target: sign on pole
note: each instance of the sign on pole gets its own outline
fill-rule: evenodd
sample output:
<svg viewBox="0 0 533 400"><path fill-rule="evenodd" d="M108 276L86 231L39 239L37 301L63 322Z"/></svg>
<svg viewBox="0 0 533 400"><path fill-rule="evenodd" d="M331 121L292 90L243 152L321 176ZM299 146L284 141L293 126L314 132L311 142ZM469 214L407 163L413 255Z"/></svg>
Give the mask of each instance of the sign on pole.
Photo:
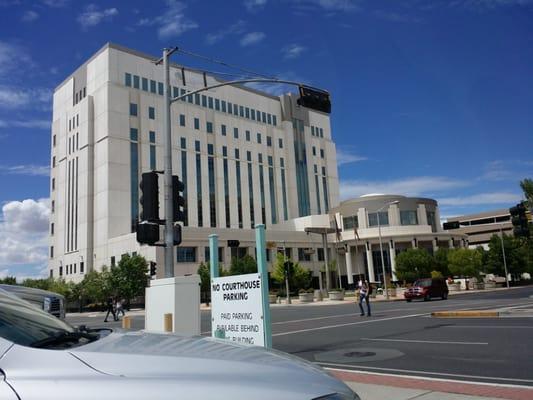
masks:
<svg viewBox="0 0 533 400"><path fill-rule="evenodd" d="M212 307L211 311L212 321L212 336L217 337L219 332L224 332L225 339L242 344L265 346L265 334L264 330L261 275L257 273L249 274L215 278L211 282L211 295Z"/></svg>

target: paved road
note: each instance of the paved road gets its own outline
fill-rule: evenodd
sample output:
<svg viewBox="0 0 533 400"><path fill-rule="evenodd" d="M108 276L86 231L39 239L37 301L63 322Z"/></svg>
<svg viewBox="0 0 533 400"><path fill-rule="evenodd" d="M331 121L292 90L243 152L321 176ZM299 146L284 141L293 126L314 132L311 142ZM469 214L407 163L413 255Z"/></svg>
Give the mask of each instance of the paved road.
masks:
<svg viewBox="0 0 533 400"><path fill-rule="evenodd" d="M347 369L424 376L440 378L533 386L533 371L530 364L533 359L533 318L455 319L436 319L429 316L432 311L455 309L486 309L533 304L533 288L521 288L506 291L456 295L445 301L436 300L429 302L384 302L372 304L373 314L372 318L360 317L355 304L345 303L334 305L277 306L272 308L273 345L277 349L291 353L326 366ZM118 326L118 323L103 324L98 313L95 317L69 317L69 321L75 324L85 323L90 326ZM205 310L202 314L202 332L210 334L210 312ZM143 315L133 317L133 329L143 329Z"/></svg>

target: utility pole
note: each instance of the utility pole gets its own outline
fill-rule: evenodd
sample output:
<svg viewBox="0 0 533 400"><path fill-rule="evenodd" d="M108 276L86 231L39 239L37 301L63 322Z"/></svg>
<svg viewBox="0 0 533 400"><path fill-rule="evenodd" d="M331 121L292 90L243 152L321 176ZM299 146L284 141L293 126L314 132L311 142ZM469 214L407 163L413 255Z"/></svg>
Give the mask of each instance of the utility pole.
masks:
<svg viewBox="0 0 533 400"><path fill-rule="evenodd" d="M505 249L504 246L503 235L502 224L499 225L500 231L500 235L501 245L503 257L504 267L506 283L507 288L511 287L510 286L509 283L507 266L506 259Z"/></svg>

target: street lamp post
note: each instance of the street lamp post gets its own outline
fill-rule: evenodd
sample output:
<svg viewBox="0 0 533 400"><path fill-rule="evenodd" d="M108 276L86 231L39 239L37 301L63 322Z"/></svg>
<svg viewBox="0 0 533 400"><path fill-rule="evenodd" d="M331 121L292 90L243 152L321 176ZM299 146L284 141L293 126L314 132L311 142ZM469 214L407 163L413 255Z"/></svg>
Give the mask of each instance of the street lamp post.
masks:
<svg viewBox="0 0 533 400"><path fill-rule="evenodd" d="M500 233L500 237L502 250L504 265L505 275L507 289L508 288L510 287L509 283L507 265L506 260L506 256L504 246L503 235L502 224L500 224L499 227Z"/></svg>
<svg viewBox="0 0 533 400"><path fill-rule="evenodd" d="M386 204L377 210L376 214L377 214L378 229L378 233L380 249L381 262L382 266L382 270L384 285L384 289L387 301L389 298L389 294L387 284L386 276L384 259L383 254L383 249L381 232L380 217L379 218L380 211L384 209L384 208L394 204L398 204L399 202L397 199L396 201L390 202Z"/></svg>

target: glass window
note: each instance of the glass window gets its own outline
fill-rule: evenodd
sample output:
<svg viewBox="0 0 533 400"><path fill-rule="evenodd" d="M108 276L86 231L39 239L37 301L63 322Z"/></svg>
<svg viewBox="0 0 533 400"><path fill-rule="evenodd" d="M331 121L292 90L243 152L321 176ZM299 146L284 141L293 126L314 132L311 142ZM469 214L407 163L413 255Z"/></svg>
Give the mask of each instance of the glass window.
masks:
<svg viewBox="0 0 533 400"><path fill-rule="evenodd" d="M236 159L240 159L240 153L239 149L235 149L235 157Z"/></svg>
<svg viewBox="0 0 533 400"><path fill-rule="evenodd" d="M311 261L311 254L309 254L305 251L308 249L304 248L298 248L298 260L301 261Z"/></svg>
<svg viewBox="0 0 533 400"><path fill-rule="evenodd" d="M227 134L226 125L222 124L221 127L221 132L222 136L226 136Z"/></svg>
<svg viewBox="0 0 533 400"><path fill-rule="evenodd" d="M155 133L154 131L150 131L149 134L149 142L151 143L155 143Z"/></svg>
<svg viewBox="0 0 533 400"><path fill-rule="evenodd" d="M239 106L239 115L240 117L244 117L244 108L243 106Z"/></svg>
<svg viewBox="0 0 533 400"><path fill-rule="evenodd" d="M200 94L196 93L194 96L194 101L196 105L200 105Z"/></svg>
<svg viewBox="0 0 533 400"><path fill-rule="evenodd" d="M180 137L180 145L181 149L186 149L186 138L182 137L181 139Z"/></svg>
<svg viewBox="0 0 533 400"><path fill-rule="evenodd" d="M155 94L156 92L156 81L152 80L150 80L150 92Z"/></svg>
<svg viewBox="0 0 533 400"><path fill-rule="evenodd" d="M135 75L133 77L133 86L135 89L139 89L140 87L140 80L139 76Z"/></svg>
<svg viewBox="0 0 533 400"><path fill-rule="evenodd" d="M400 214L401 225L416 225L418 224L417 211L415 210L402 210L401 209Z"/></svg>
<svg viewBox="0 0 533 400"><path fill-rule="evenodd" d="M213 109L213 99L212 97L208 97L208 108Z"/></svg>
<svg viewBox="0 0 533 400"><path fill-rule="evenodd" d="M172 89L172 97L175 98L179 96L179 89L177 87L173 86Z"/></svg>
<svg viewBox="0 0 533 400"><path fill-rule="evenodd" d="M238 116L238 106L237 104L233 104L233 115Z"/></svg>
<svg viewBox="0 0 533 400"><path fill-rule="evenodd" d="M320 157L323 158L324 158L324 149L320 149Z"/></svg>
<svg viewBox="0 0 533 400"><path fill-rule="evenodd" d="M379 222L381 226L389 225L388 214L388 212L382 211L383 212L379 212ZM378 213L374 212L375 213L368 213L369 226L378 226Z"/></svg>
<svg viewBox="0 0 533 400"><path fill-rule="evenodd" d="M252 160L252 156L250 151L247 151L247 161L251 162Z"/></svg>
<svg viewBox="0 0 533 400"><path fill-rule="evenodd" d="M224 249L223 247L219 247L218 250L218 260L221 264L224 260L224 256L223 258L224 253ZM204 254L205 263L210 261L210 247L205 247Z"/></svg>
<svg viewBox="0 0 533 400"><path fill-rule="evenodd" d="M283 139L281 138L279 138L279 148L283 148Z"/></svg>
<svg viewBox="0 0 533 400"><path fill-rule="evenodd" d="M196 140L195 143L195 151L200 152L200 141Z"/></svg>
<svg viewBox="0 0 533 400"><path fill-rule="evenodd" d="M208 154L210 155L214 155L214 148L213 144L208 144Z"/></svg>
<svg viewBox="0 0 533 400"><path fill-rule="evenodd" d="M138 114L138 109L137 104L133 103L130 103L130 116L137 116Z"/></svg>
<svg viewBox="0 0 533 400"><path fill-rule="evenodd" d="M239 129L235 127L233 131L234 133L234 138L238 139L239 135L238 130Z"/></svg>
<svg viewBox="0 0 533 400"><path fill-rule="evenodd" d="M232 108L232 103L229 102L227 103L228 107L228 113L231 114L233 113Z"/></svg>
<svg viewBox="0 0 533 400"><path fill-rule="evenodd" d="M271 125L272 123L272 116L271 114L267 114L267 123Z"/></svg>
<svg viewBox="0 0 533 400"><path fill-rule="evenodd" d="M149 107L149 119L155 120L153 119L155 119L155 108L153 107Z"/></svg>
<svg viewBox="0 0 533 400"><path fill-rule="evenodd" d="M428 226L429 224L432 228L432 232L436 232L437 230L436 222L435 213L434 211L426 211L427 220ZM498 221L498 217L496 220L497 222L501 222L502 221Z"/></svg>
<svg viewBox="0 0 533 400"><path fill-rule="evenodd" d="M313 137L315 134L315 130L314 126L311 126L311 133Z"/></svg>
<svg viewBox="0 0 533 400"><path fill-rule="evenodd" d="M269 155L268 158L268 164L269 166L273 166L273 157Z"/></svg>
<svg viewBox="0 0 533 400"><path fill-rule="evenodd" d="M180 263L191 263L196 262L196 247L176 247L177 257L177 262Z"/></svg>
<svg viewBox="0 0 533 400"><path fill-rule="evenodd" d="M274 126L278 125L277 124L277 117L274 115L272 115L273 123Z"/></svg>
<svg viewBox="0 0 533 400"><path fill-rule="evenodd" d="M179 120L180 126L181 126L185 127L186 125L185 115L184 114L180 114Z"/></svg>
<svg viewBox="0 0 533 400"><path fill-rule="evenodd" d="M256 117L255 119L255 110L253 109L251 109L251 119L255 121Z"/></svg>
<svg viewBox="0 0 533 400"><path fill-rule="evenodd" d="M143 77L142 80L142 90L144 91L148 91L148 79Z"/></svg>
<svg viewBox="0 0 533 400"><path fill-rule="evenodd" d="M221 110L222 112L226 112L226 101L222 100L221 103Z"/></svg>
<svg viewBox="0 0 533 400"><path fill-rule="evenodd" d="M203 107L207 107L207 96L205 95L201 95L202 105Z"/></svg>
<svg viewBox="0 0 533 400"><path fill-rule="evenodd" d="M267 146L270 147L272 146L272 138L271 136L267 136Z"/></svg>
<svg viewBox="0 0 533 400"><path fill-rule="evenodd" d="M316 148L314 145L312 148L312 152L313 156L316 156Z"/></svg>
<svg viewBox="0 0 533 400"><path fill-rule="evenodd" d="M323 128L320 128L320 137L324 138L322 137L324 137L323 131Z"/></svg>
<svg viewBox="0 0 533 400"><path fill-rule="evenodd" d="M317 255L318 261L325 261L324 254L324 249L322 248L318 248L317 251Z"/></svg>
<svg viewBox="0 0 533 400"><path fill-rule="evenodd" d="M223 157L227 157L227 146L223 146L222 149L222 151Z"/></svg>
<svg viewBox="0 0 533 400"><path fill-rule="evenodd" d="M132 85L132 75L129 73L125 73L125 85L129 87L133 86Z"/></svg>
<svg viewBox="0 0 533 400"><path fill-rule="evenodd" d="M247 129L245 133L246 141L250 141L250 131L248 130Z"/></svg>
<svg viewBox="0 0 533 400"><path fill-rule="evenodd" d="M194 129L199 130L200 128L200 122L198 118L194 118Z"/></svg>
<svg viewBox="0 0 533 400"><path fill-rule="evenodd" d="M245 116L248 120L250 117L250 111L249 107L246 107L245 110Z"/></svg>
<svg viewBox="0 0 533 400"><path fill-rule="evenodd" d="M164 93L164 86L162 82L158 82L158 93L159 95L163 95Z"/></svg>
<svg viewBox="0 0 533 400"><path fill-rule="evenodd" d="M138 139L138 130L135 128L130 128L130 140L135 141L139 140Z"/></svg>
<svg viewBox="0 0 533 400"><path fill-rule="evenodd" d="M152 171L156 169L156 146L154 145L150 145L150 168Z"/></svg>
<svg viewBox="0 0 533 400"><path fill-rule="evenodd" d="M280 165L283 169L285 167L284 160L284 159L282 156L280 159Z"/></svg>
<svg viewBox="0 0 533 400"><path fill-rule="evenodd" d="M343 226L345 230L349 229L358 228L358 216L350 216L348 217L343 217Z"/></svg>
<svg viewBox="0 0 533 400"><path fill-rule="evenodd" d="M215 109L216 111L220 111L220 101L219 99L215 99Z"/></svg>
<svg viewBox="0 0 533 400"><path fill-rule="evenodd" d="M213 133L213 123L208 121L207 123L206 121L206 129L207 133Z"/></svg>
<svg viewBox="0 0 533 400"><path fill-rule="evenodd" d="M263 157L261 153L259 153L258 156L258 162L261 163L263 162Z"/></svg>
<svg viewBox="0 0 533 400"><path fill-rule="evenodd" d="M259 133L257 133L257 143L260 144L261 144L261 134Z"/></svg>
<svg viewBox="0 0 533 400"><path fill-rule="evenodd" d="M262 112L262 122L265 123L266 123L266 113L264 112Z"/></svg>

